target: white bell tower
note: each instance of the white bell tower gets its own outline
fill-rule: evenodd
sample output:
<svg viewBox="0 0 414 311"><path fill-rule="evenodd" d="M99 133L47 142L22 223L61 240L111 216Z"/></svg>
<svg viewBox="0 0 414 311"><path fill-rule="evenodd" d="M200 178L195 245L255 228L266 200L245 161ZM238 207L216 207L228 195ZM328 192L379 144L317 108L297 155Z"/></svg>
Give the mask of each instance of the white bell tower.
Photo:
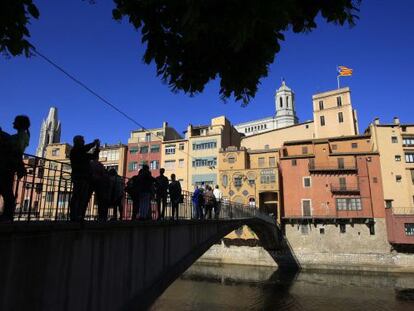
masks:
<svg viewBox="0 0 414 311"><path fill-rule="evenodd" d="M276 92L275 96L275 100L276 116L275 115L276 128L279 128L288 126L293 125L298 123L298 119L295 112L295 102L294 93L286 84L284 80L282 80L282 84L280 88Z"/></svg>

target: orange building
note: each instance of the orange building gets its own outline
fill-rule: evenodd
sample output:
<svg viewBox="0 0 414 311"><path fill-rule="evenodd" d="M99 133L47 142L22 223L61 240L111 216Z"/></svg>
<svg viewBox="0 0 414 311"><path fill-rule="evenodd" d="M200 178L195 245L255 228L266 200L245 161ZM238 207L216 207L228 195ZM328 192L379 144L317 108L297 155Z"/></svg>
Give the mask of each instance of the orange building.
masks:
<svg viewBox="0 0 414 311"><path fill-rule="evenodd" d="M349 136L323 139L287 142L283 146L280 165L283 182L283 192L284 204L283 219L288 222L304 220L315 222L322 222L339 221L344 225L348 223L362 222L370 225L370 231L374 230L375 218L384 218L385 214L383 202L383 195L379 154L371 151L370 136Z"/></svg>

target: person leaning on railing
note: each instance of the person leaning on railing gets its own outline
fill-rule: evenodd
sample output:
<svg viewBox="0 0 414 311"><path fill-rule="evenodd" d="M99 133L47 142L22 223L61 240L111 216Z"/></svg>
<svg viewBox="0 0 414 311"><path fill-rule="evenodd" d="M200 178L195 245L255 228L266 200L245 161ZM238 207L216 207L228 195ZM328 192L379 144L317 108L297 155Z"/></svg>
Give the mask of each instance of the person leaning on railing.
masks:
<svg viewBox="0 0 414 311"><path fill-rule="evenodd" d="M15 118L13 125L13 128L17 130L17 134L11 135L2 131L0 127L0 194L3 198L4 204L4 208L3 213L0 217L0 221L13 221L13 219L15 208L15 200L13 188L14 177L16 173L18 179L22 178L26 173L25 167L22 159L24 151L29 144L30 136L29 128L30 126L30 119L26 116L20 115Z"/></svg>
<svg viewBox="0 0 414 311"><path fill-rule="evenodd" d="M84 219L86 212L87 206L93 191L91 183L91 172L90 161L94 159L96 155L88 153L93 147L99 147L99 140L95 139L91 144L85 144L84 137L80 135L78 135L73 138L74 145L70 153L70 158L72 170L72 180L73 186L72 197L70 203L70 221L80 221ZM94 149L99 151L99 148Z"/></svg>

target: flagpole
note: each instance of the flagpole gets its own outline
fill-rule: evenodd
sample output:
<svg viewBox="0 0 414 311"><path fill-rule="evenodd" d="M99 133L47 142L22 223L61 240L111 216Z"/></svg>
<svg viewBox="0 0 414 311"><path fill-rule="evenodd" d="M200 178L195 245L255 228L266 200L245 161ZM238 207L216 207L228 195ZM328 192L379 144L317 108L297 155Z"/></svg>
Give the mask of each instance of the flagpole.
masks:
<svg viewBox="0 0 414 311"><path fill-rule="evenodd" d="M337 80L338 90L340 88L340 84L339 79L340 75L337 75Z"/></svg>

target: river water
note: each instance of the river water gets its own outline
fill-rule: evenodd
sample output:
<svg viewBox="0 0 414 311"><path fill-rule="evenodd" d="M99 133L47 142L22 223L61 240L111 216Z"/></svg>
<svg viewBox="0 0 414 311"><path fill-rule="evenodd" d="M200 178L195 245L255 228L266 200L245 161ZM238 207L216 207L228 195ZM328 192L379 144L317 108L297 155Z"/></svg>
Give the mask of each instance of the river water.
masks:
<svg viewBox="0 0 414 311"><path fill-rule="evenodd" d="M303 272L295 274L281 273L272 268L230 265L220 266L212 266L196 264L191 267L162 294L150 310L210 310L313 310L317 311L328 310L342 311L359 310L369 311L373 310L414 311L414 274L383 274L340 272Z"/></svg>

